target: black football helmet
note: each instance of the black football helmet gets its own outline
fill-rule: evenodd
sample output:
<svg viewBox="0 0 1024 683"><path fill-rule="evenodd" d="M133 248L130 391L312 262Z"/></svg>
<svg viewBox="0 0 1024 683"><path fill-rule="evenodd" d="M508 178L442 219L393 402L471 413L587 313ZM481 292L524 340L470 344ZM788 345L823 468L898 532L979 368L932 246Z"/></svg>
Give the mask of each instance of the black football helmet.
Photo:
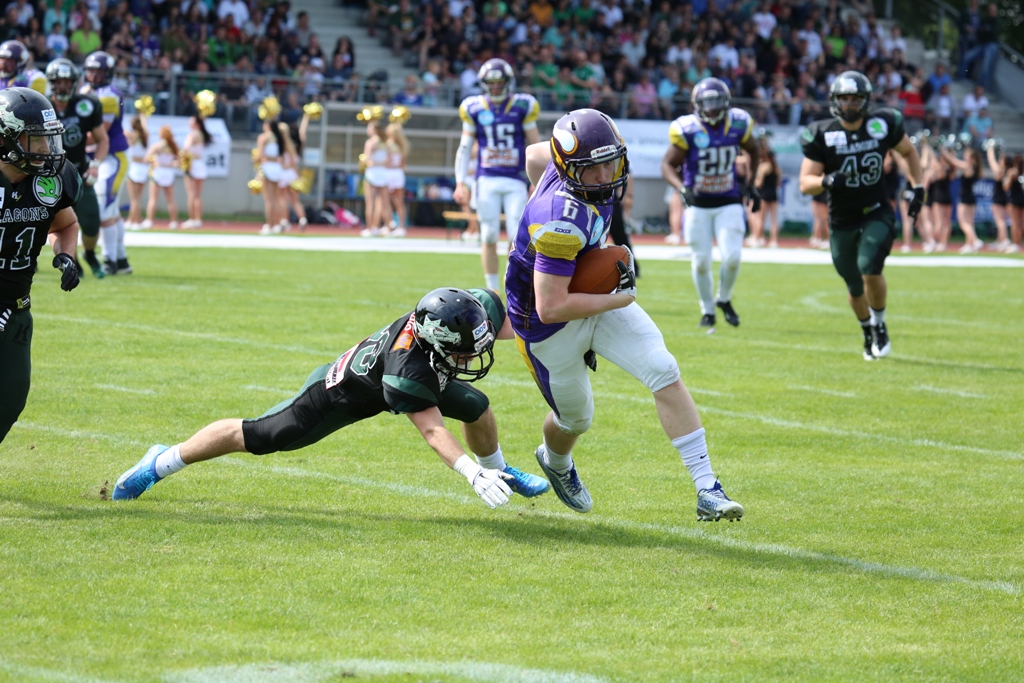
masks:
<svg viewBox="0 0 1024 683"><path fill-rule="evenodd" d="M30 54L27 48L21 41L15 40L8 40L0 43L0 78L9 79L21 73L27 66L30 60Z"/></svg>
<svg viewBox="0 0 1024 683"><path fill-rule="evenodd" d="M46 78L51 88L51 95L53 99L62 102L68 102L76 92L81 73L77 66L71 60L64 58L58 58L48 64L45 71Z"/></svg>
<svg viewBox="0 0 1024 683"><path fill-rule="evenodd" d="M64 132L64 127L46 97L32 89L22 86L0 90L0 161L13 165L25 174L43 176L56 176L63 166L65 159L62 136Z"/></svg>
<svg viewBox="0 0 1024 683"><path fill-rule="evenodd" d="M830 88L829 97L831 114L847 122L852 122L862 119L867 116L873 89L870 81L862 73L855 71L847 71L840 74L833 82ZM841 96L858 96L859 104L844 107L839 100Z"/></svg>
<svg viewBox="0 0 1024 683"><path fill-rule="evenodd" d="M472 382L485 376L494 362L493 347L497 334L481 302L465 290L453 288L439 288L428 293L419 302L414 312L415 331L420 344L429 354L430 363L434 370L448 379L464 379Z"/></svg>
<svg viewBox="0 0 1024 683"><path fill-rule="evenodd" d="M94 90L108 85L112 82L116 65L116 61L113 56L104 51L96 51L89 54L85 59L83 63L83 68L85 75L85 80Z"/></svg>
<svg viewBox="0 0 1024 683"><path fill-rule="evenodd" d="M567 191L586 202L597 205L606 205L620 201L625 193L629 175L629 168L626 145L615 124L608 116L594 109L579 109L566 114L555 123L550 144L553 161L559 177ZM586 169L609 162L616 162L611 182L590 184L584 183L581 176Z"/></svg>

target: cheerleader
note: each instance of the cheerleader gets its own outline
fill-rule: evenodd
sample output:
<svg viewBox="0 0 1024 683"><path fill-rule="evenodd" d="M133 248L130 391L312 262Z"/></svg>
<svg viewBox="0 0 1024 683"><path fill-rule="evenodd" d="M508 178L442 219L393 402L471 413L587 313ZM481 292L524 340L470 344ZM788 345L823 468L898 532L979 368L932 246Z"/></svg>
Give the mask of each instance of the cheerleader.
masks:
<svg viewBox="0 0 1024 683"><path fill-rule="evenodd" d="M405 186L406 180L405 167L410 149L410 145L400 122L392 122L386 128L387 146L389 155L388 166L389 173L388 184L388 190L390 201L386 208L386 213L390 214L393 210L397 217L397 222L393 222L390 231L385 234L392 237L404 237L406 233L406 225L407 219L405 199Z"/></svg>
<svg viewBox="0 0 1024 683"><path fill-rule="evenodd" d="M159 190L163 191L167 205L169 217L168 229L175 230L179 227L177 220L177 208L174 198L174 189L176 170L179 165L179 149L174 140L170 127L165 125L160 128L159 139L150 146L146 154L146 161L151 164L152 168L149 186L149 197L146 222L152 225L157 203L157 198Z"/></svg>
<svg viewBox="0 0 1024 683"><path fill-rule="evenodd" d="M1007 208L1010 219L1010 232L1011 244L1006 248L1005 253L1015 253L1021 250L1022 235L1024 237L1024 183L1024 155L1018 153L1007 168L1007 172L1003 179L1004 187L1007 194L1008 202Z"/></svg>
<svg viewBox="0 0 1024 683"><path fill-rule="evenodd" d="M926 176L928 180L927 189L927 198L931 207L933 231L933 237L936 242L935 251L946 251L951 231L952 201L950 186L952 170L946 158L942 154L932 153L926 146L926 154L929 158Z"/></svg>
<svg viewBox="0 0 1024 683"><path fill-rule="evenodd" d="M287 221L280 191L280 183L283 172L281 157L286 147L284 136L275 119L269 117L263 121L263 132L257 137L257 156L264 181L262 191L265 210L265 222L260 232L264 235L280 233Z"/></svg>
<svg viewBox="0 0 1024 683"><path fill-rule="evenodd" d="M996 251L1004 251L1012 244L1008 238L1007 223L1007 211L1008 197L1003 182L1007 169L1005 157L1000 158L997 154L997 147L991 140L985 146L988 166L992 172L994 180L993 191L991 202L991 212L997 232L997 240L989 246Z"/></svg>
<svg viewBox="0 0 1024 683"><path fill-rule="evenodd" d="M959 253L965 254L976 254L983 248L984 244L978 237L975 228L974 220L976 207L976 196L974 190L974 184L981 176L982 170L980 154L974 148L968 147L964 151L964 158L961 160L948 150L943 148L941 153L952 168L960 171L960 194L957 209L958 224L965 237L965 242Z"/></svg>
<svg viewBox="0 0 1024 683"><path fill-rule="evenodd" d="M289 206L295 213L301 230L305 230L307 223L305 209L301 201L299 193L293 188L293 183L299 179L299 165L301 158L304 134L298 129L298 136L293 136L293 128L287 124L278 123L286 146L282 155L282 172L279 187L284 214L282 218L281 227L286 230L290 229L290 223ZM303 120L304 124L308 117L304 116Z"/></svg>
<svg viewBox="0 0 1024 683"><path fill-rule="evenodd" d="M390 156L387 146L386 131L378 118L368 120L367 129L368 138L364 146L364 157L366 165L364 191L366 210L366 227L361 233L363 237L382 235L381 227L385 224L385 215L390 205L388 192L388 170L387 166Z"/></svg>
<svg viewBox="0 0 1024 683"><path fill-rule="evenodd" d="M182 225L182 229L196 229L202 227L203 206L202 201L202 189L204 182L208 175L208 171L205 154L206 147L212 142L212 137L206 128L204 120L201 116L193 116L189 122L190 130L185 139L183 153L188 156L188 169L184 175L184 179L187 198L187 209L189 217Z"/></svg>
<svg viewBox="0 0 1024 683"><path fill-rule="evenodd" d="M780 227L778 219L778 191L782 178L781 170L777 162L774 152L771 148L767 138L761 137L761 160L756 171L754 184L762 199L762 210L758 213L750 213L752 232L762 245L765 225L770 220L769 234L771 238L767 245L771 248L778 248L778 238Z"/></svg>
<svg viewBox="0 0 1024 683"><path fill-rule="evenodd" d="M903 244L900 250L904 253L912 252L913 234L916 226L923 242L923 249L925 253L932 253L935 249L935 243L932 236L931 211L923 207L916 220L909 216L909 203L905 193L899 193L898 176L909 177L909 168L903 156L889 151L887 159L891 157L893 163L898 170L896 183L896 202L901 215L903 235ZM912 190L909 180L905 189Z"/></svg>
<svg viewBox="0 0 1024 683"><path fill-rule="evenodd" d="M152 228L152 220L142 220L142 194L146 186L149 176L149 165L146 160L148 145L148 133L144 116L134 116L131 121L131 126L125 133L130 146L127 153L129 163L127 173L127 183L130 205L129 215L126 228L131 230L146 229Z"/></svg>

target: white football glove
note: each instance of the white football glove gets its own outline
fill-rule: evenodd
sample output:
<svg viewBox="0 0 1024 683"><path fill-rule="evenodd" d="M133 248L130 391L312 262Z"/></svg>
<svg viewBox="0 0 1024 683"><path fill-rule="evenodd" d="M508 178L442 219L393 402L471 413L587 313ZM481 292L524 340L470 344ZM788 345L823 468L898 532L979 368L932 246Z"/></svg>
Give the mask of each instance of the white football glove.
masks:
<svg viewBox="0 0 1024 683"><path fill-rule="evenodd" d="M492 510L508 501L513 492L504 481L512 477L496 469L485 469L464 454L458 458L453 467L458 473L463 475L474 489L477 494Z"/></svg>

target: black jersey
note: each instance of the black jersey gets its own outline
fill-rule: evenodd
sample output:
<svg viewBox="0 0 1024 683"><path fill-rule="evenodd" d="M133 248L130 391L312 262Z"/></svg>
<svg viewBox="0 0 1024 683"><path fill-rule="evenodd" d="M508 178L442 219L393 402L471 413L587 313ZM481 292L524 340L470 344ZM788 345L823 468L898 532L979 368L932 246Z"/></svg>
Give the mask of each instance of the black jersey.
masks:
<svg viewBox="0 0 1024 683"><path fill-rule="evenodd" d="M847 131L836 118L812 122L805 130L802 136L803 153L806 158L824 164L824 174L842 170L847 176L846 187L831 193L829 201L829 216L832 229L854 228L867 218L893 212L883 180L883 165L885 154L901 142L904 136L903 116L900 112L890 109L880 109L870 113L857 131Z"/></svg>
<svg viewBox="0 0 1024 683"><path fill-rule="evenodd" d="M46 242L53 219L59 211L76 203L81 192L82 184L78 171L70 164L65 163L59 175L53 177L29 176L13 184L0 172L0 309L7 307L26 308L19 302L27 301L36 267L37 258Z"/></svg>
<svg viewBox="0 0 1024 683"><path fill-rule="evenodd" d="M87 134L99 126L103 124L103 116L102 105L95 96L88 94L75 93L65 106L63 112L54 107L58 117L64 125L63 143L67 158L67 162L75 167L81 175L87 171L89 162L86 153Z"/></svg>
<svg viewBox="0 0 1024 683"><path fill-rule="evenodd" d="M414 313L410 312L365 339L338 358L328 369L324 380L332 404L345 410L352 418L363 419L383 412L400 413L415 413L438 405L449 381L430 366L429 352L418 343L414 333ZM496 331L500 330L506 315L505 308L497 294L490 290L470 289L468 291L481 301Z"/></svg>

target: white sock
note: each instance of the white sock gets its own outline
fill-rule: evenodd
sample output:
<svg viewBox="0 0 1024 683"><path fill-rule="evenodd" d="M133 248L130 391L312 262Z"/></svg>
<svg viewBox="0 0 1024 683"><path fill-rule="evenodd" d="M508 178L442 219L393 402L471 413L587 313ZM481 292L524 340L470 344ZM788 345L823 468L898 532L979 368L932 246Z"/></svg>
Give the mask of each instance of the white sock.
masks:
<svg viewBox="0 0 1024 683"><path fill-rule="evenodd" d="M100 235L103 247L103 256L104 260L117 261L117 227L115 225L101 227L101 233Z"/></svg>
<svg viewBox="0 0 1024 683"><path fill-rule="evenodd" d="M125 237L126 228L123 220L119 218L115 224L117 239L116 247L117 255L117 259L122 260L126 260Z"/></svg>
<svg viewBox="0 0 1024 683"><path fill-rule="evenodd" d="M684 464L688 469L698 490L709 489L713 488L716 480L711 467L705 435L705 428L700 428L694 432L672 440L672 444L680 454Z"/></svg>
<svg viewBox="0 0 1024 683"><path fill-rule="evenodd" d="M556 453L545 443L546 462L550 468L558 472L563 472L569 470L573 465L573 460L570 453L564 455Z"/></svg>
<svg viewBox="0 0 1024 683"><path fill-rule="evenodd" d="M872 326L876 326L885 322L885 309L877 310L873 308L869 307L870 315L870 323Z"/></svg>
<svg viewBox="0 0 1024 683"><path fill-rule="evenodd" d="M180 454L180 443L166 450L157 457L155 464L155 469L158 476L164 478L181 470L186 467L187 463L184 463Z"/></svg>
<svg viewBox="0 0 1024 683"><path fill-rule="evenodd" d="M494 453L488 456L476 456L477 461L483 468L492 469L503 470L506 466L501 449L499 444L498 450Z"/></svg>
<svg viewBox="0 0 1024 683"><path fill-rule="evenodd" d="M486 288L496 291L498 290L499 286L498 274L485 274Z"/></svg>

